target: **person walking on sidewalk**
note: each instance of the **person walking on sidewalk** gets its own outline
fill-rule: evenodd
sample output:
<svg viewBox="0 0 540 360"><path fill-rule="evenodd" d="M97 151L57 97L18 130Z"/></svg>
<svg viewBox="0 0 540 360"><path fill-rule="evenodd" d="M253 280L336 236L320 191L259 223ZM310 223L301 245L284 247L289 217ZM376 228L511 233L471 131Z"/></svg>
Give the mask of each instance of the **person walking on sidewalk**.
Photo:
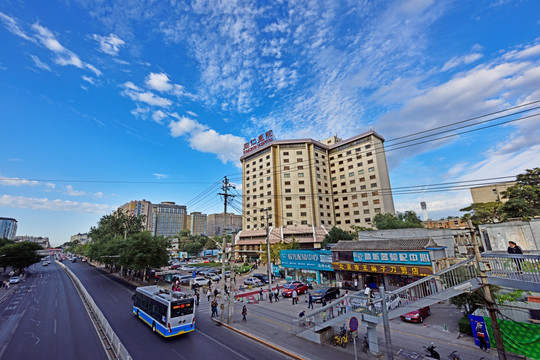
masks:
<svg viewBox="0 0 540 360"><path fill-rule="evenodd" d="M297 304L297 299L298 295L296 291L297 290L293 290L292 294L291 298L292 296L292 304L293 306L296 302Z"/></svg>
<svg viewBox="0 0 540 360"><path fill-rule="evenodd" d="M270 289L268 296L269 298L269 302L272 303L273 299L273 291Z"/></svg>
<svg viewBox="0 0 540 360"><path fill-rule="evenodd" d="M246 316L247 314L247 309L246 305L244 305L242 311L242 320L243 322L247 322Z"/></svg>
<svg viewBox="0 0 540 360"><path fill-rule="evenodd" d="M217 305L218 307L217 301L218 300L214 299L211 304L212 316L211 314L212 319L214 316L218 316Z"/></svg>
<svg viewBox="0 0 540 360"><path fill-rule="evenodd" d="M259 292L260 297L260 301L264 300L263 299L263 289L261 288Z"/></svg>
<svg viewBox="0 0 540 360"><path fill-rule="evenodd" d="M308 308L314 309L312 308L314 308L313 305L313 297L311 293L308 293Z"/></svg>
<svg viewBox="0 0 540 360"><path fill-rule="evenodd" d="M278 302L279 300L279 289L280 288L276 287L274 295L275 301Z"/></svg>
<svg viewBox="0 0 540 360"><path fill-rule="evenodd" d="M208 289L207 294L206 293L208 301L210 301L211 296L212 294L210 289Z"/></svg>

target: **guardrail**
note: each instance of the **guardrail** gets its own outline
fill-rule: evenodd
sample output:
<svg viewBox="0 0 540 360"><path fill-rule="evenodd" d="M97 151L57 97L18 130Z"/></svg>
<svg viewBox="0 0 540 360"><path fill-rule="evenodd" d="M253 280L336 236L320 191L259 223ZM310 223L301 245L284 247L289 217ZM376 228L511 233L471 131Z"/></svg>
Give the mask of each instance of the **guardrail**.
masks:
<svg viewBox="0 0 540 360"><path fill-rule="evenodd" d="M86 305L90 313L90 315L97 324L97 330L103 334L106 338L106 342L108 342L108 346L106 346L107 354L109 358L125 360L131 360L132 358L127 350L121 342L119 338L116 334L99 308L95 303L93 299L76 276L72 273L70 269L60 262L55 262L66 272L73 282ZM110 351L115 355L111 357Z"/></svg>
<svg viewBox="0 0 540 360"><path fill-rule="evenodd" d="M482 257L485 263L489 264L488 275L490 277L496 277L540 283L540 255L510 254L483 253Z"/></svg>

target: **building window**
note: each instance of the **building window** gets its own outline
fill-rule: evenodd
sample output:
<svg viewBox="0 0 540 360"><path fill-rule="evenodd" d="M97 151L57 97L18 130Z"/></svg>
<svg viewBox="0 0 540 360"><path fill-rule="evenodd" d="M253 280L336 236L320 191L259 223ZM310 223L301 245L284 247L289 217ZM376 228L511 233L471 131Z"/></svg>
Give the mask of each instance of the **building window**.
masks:
<svg viewBox="0 0 540 360"><path fill-rule="evenodd" d="M284 164L285 163L289 163L289 159L283 159Z"/></svg>
<svg viewBox="0 0 540 360"><path fill-rule="evenodd" d="M285 189L285 193L291 193L291 189Z"/></svg>
<svg viewBox="0 0 540 360"><path fill-rule="evenodd" d="M290 178L290 173L285 173L284 176L284 178Z"/></svg>
<svg viewBox="0 0 540 360"><path fill-rule="evenodd" d="M349 175L351 177L353 177L355 175L354 172L350 172Z"/></svg>
<svg viewBox="0 0 540 360"><path fill-rule="evenodd" d="M304 177L304 173L298 173L298 177Z"/></svg>
<svg viewBox="0 0 540 360"><path fill-rule="evenodd" d="M290 170L290 166L284 166L283 170L286 171L286 170Z"/></svg>
<svg viewBox="0 0 540 360"><path fill-rule="evenodd" d="M345 175L340 175L340 179L344 179L345 177Z"/></svg>
<svg viewBox="0 0 540 360"><path fill-rule="evenodd" d="M302 212L301 211L300 216L305 216L303 217L307 216L307 213L306 212Z"/></svg>
<svg viewBox="0 0 540 360"><path fill-rule="evenodd" d="M363 213L364 211L364 214L368 214L368 216L370 212L369 209L364 209Z"/></svg>
<svg viewBox="0 0 540 360"><path fill-rule="evenodd" d="M290 201L293 199L290 197L286 197L285 199L286 201Z"/></svg>
<svg viewBox="0 0 540 360"><path fill-rule="evenodd" d="M368 163L369 164L373 164L373 160L368 160L367 164Z"/></svg>
<svg viewBox="0 0 540 360"><path fill-rule="evenodd" d="M379 199L375 199L374 201L373 199L373 204L380 204L380 200Z"/></svg>
<svg viewBox="0 0 540 360"><path fill-rule="evenodd" d="M296 155L302 155L302 151L296 151Z"/></svg>
<svg viewBox="0 0 540 360"><path fill-rule="evenodd" d="M300 196L299 199L301 201L305 201L306 199L306 197L304 196Z"/></svg>
<svg viewBox="0 0 540 360"><path fill-rule="evenodd" d="M288 217L292 217L292 213L286 213L287 218Z"/></svg>
<svg viewBox="0 0 540 360"><path fill-rule="evenodd" d="M368 206L368 201L363 201L362 205L364 206Z"/></svg>
<svg viewBox="0 0 540 360"><path fill-rule="evenodd" d="M289 152L283 152L284 157L285 156L288 156L289 154Z"/></svg>
<svg viewBox="0 0 540 360"><path fill-rule="evenodd" d="M372 183L371 186L371 188L373 188L377 187L377 183Z"/></svg>
<svg viewBox="0 0 540 360"><path fill-rule="evenodd" d="M358 170L358 174L360 175L364 174L364 170Z"/></svg>
<svg viewBox="0 0 540 360"><path fill-rule="evenodd" d="M299 192L305 192L305 188L299 188Z"/></svg>

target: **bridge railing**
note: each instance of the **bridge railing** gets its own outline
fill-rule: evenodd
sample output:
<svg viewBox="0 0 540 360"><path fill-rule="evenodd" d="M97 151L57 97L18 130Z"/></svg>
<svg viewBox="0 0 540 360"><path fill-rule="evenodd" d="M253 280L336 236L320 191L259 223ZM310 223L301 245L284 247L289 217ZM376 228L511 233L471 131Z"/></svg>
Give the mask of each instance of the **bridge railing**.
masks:
<svg viewBox="0 0 540 360"><path fill-rule="evenodd" d="M486 253L482 253L482 257L485 263L489 264L487 273L488 277L494 277L521 281L534 282L540 284L540 255L510 254Z"/></svg>

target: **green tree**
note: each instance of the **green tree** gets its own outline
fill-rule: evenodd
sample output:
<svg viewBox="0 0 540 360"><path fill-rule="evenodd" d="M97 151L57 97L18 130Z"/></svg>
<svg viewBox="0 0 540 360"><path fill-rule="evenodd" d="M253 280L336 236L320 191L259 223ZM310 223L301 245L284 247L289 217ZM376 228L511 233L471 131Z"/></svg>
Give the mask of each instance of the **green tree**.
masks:
<svg viewBox="0 0 540 360"><path fill-rule="evenodd" d="M406 211L402 213L398 212L394 215L390 213L386 213L384 214L380 213L375 216L373 220L376 228L380 230L387 229L417 228L424 228L423 223L414 211Z"/></svg>
<svg viewBox="0 0 540 360"><path fill-rule="evenodd" d="M463 221L471 220L474 225L500 222L503 218L500 211L502 204L499 202L488 202L486 203L474 203L467 207L459 210L463 212L467 212L462 218Z"/></svg>
<svg viewBox="0 0 540 360"><path fill-rule="evenodd" d="M9 266L15 269L20 270L40 261L42 257L37 252L37 250L43 250L42 246L36 243L30 242L17 242L13 243L8 243L0 248L0 263L3 268Z"/></svg>
<svg viewBox="0 0 540 360"><path fill-rule="evenodd" d="M122 237L124 239L133 234L143 231L143 224L145 220L145 216L143 215L136 216L119 211L112 214L103 216L99 221L97 227L92 227L88 235L95 241L99 241L103 238L109 238Z"/></svg>
<svg viewBox="0 0 540 360"><path fill-rule="evenodd" d="M527 169L525 173L517 175L516 180L516 184L508 188L502 194L503 197L509 200L503 204L501 208L502 211L507 218L519 217L526 220L535 216L540 216L540 166L533 169Z"/></svg>
<svg viewBox="0 0 540 360"><path fill-rule="evenodd" d="M357 237L353 234L335 226L328 232L328 233L325 237L322 242L322 248L326 248L327 244L332 243L336 243L341 240L343 240L348 241L357 239Z"/></svg>
<svg viewBox="0 0 540 360"><path fill-rule="evenodd" d="M482 289L480 288L470 293L464 293L456 296L450 299L450 303L456 306L464 311L466 315L470 315L475 311L480 308L486 308L487 305ZM500 291L500 287L492 285L488 285L493 296L496 297L499 291Z"/></svg>
<svg viewBox="0 0 540 360"><path fill-rule="evenodd" d="M119 263L127 268L135 270L144 270L147 266L158 268L166 265L169 258L169 254L167 249L170 245L170 241L161 236L157 236L153 237L149 232L139 232L128 237L120 246L120 252Z"/></svg>

